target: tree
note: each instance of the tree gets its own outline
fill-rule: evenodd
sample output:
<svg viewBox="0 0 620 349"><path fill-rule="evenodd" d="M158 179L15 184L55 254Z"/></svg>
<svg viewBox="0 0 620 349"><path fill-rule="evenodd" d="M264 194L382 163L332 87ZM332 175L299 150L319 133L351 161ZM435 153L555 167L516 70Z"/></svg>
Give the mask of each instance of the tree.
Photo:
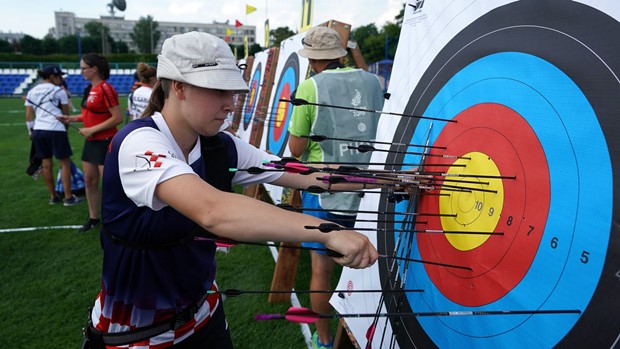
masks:
<svg viewBox="0 0 620 349"><path fill-rule="evenodd" d="M249 56L251 56L256 55L254 54L263 50L263 49L259 44L255 43L253 43L249 48Z"/></svg>
<svg viewBox="0 0 620 349"><path fill-rule="evenodd" d="M130 36L140 53L153 53L161 37L161 31L157 30L159 26L158 22L154 21L153 17L149 15L145 18L141 16L138 21L134 26L133 31Z"/></svg>
<svg viewBox="0 0 620 349"><path fill-rule="evenodd" d="M379 31L374 23L372 23L367 25L361 26L352 30L350 35L351 39L356 41L359 45L363 45L366 39L372 36L378 35Z"/></svg>
<svg viewBox="0 0 620 349"><path fill-rule="evenodd" d="M403 8L395 18L396 22L387 22L379 31L374 23L359 27L351 31L351 39L357 41L364 58L366 62L370 63L379 61L385 59L393 59L397 48L404 12L404 5Z"/></svg>
<svg viewBox="0 0 620 349"><path fill-rule="evenodd" d="M384 25L383 30L383 35L387 35L387 42L388 50L386 59L393 59L395 55L399 39L401 27L398 23L393 23L389 22Z"/></svg>
<svg viewBox="0 0 620 349"><path fill-rule="evenodd" d="M48 34L43 40L42 43L43 54L51 54L58 53L59 51L59 44L57 40Z"/></svg>
<svg viewBox="0 0 620 349"><path fill-rule="evenodd" d="M384 46L384 40L379 31L374 23L373 23L353 29L350 36L352 40L356 41L366 62L374 62L383 58Z"/></svg>
<svg viewBox="0 0 620 349"><path fill-rule="evenodd" d="M279 46L281 42L295 35L295 32L294 32L287 27L278 27L278 28L271 30L270 31L270 35L269 39L270 43L270 46Z"/></svg>
<svg viewBox="0 0 620 349"><path fill-rule="evenodd" d="M0 53L13 53L14 51L13 47L10 42L6 41L8 40L0 39Z"/></svg>
<svg viewBox="0 0 620 349"><path fill-rule="evenodd" d="M43 50L42 41L31 36L27 35L25 35L20 41L21 52L27 54L32 54L39 55L43 54Z"/></svg>
<svg viewBox="0 0 620 349"><path fill-rule="evenodd" d="M110 53L110 49L114 41L110 34L110 30L107 26L100 22L92 21L85 24L84 28L88 34L87 36L98 40L100 44L98 49L89 52L97 52L98 51L104 54ZM83 50L85 53L90 51Z"/></svg>
<svg viewBox="0 0 620 349"><path fill-rule="evenodd" d="M125 42L121 41L113 41L111 47L111 52L114 53L127 53L129 52L129 48L127 44Z"/></svg>

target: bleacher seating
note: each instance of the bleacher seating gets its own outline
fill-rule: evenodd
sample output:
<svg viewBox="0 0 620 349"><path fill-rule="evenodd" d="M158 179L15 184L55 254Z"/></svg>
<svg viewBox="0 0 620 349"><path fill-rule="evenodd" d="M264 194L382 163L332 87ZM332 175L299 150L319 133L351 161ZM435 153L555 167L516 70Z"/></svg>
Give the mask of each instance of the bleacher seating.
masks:
<svg viewBox="0 0 620 349"><path fill-rule="evenodd" d="M31 78L31 75L36 77L36 70L15 73L7 69L0 71L0 96L20 95L24 93L33 86L29 86L23 90L19 88L24 82L23 88L32 82L27 79ZM117 91L121 95L126 95L130 92L131 86L134 84L133 71L129 69L112 69L110 77L108 81ZM66 79L69 90L72 95L82 95L84 89L89 82L83 78L78 69L68 69ZM33 83L37 83L35 77Z"/></svg>
<svg viewBox="0 0 620 349"><path fill-rule="evenodd" d="M7 74L0 74L0 94L3 95L9 94L9 95L14 93L15 89L17 89L22 82L28 77L28 74L17 74L9 73Z"/></svg>

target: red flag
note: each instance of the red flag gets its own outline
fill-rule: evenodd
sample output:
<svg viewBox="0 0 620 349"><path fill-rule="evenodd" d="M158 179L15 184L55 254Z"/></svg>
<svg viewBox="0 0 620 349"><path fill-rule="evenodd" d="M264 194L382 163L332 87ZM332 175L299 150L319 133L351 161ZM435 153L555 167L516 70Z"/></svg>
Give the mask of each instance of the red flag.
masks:
<svg viewBox="0 0 620 349"><path fill-rule="evenodd" d="M235 21L235 27L241 27L243 25L240 21L236 20Z"/></svg>

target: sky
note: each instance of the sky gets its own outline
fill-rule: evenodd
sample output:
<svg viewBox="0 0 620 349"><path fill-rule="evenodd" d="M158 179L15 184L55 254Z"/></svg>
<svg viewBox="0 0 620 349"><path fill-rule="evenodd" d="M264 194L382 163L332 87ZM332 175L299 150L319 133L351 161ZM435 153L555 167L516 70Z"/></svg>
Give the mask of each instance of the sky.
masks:
<svg viewBox="0 0 620 349"><path fill-rule="evenodd" d="M269 18L271 29L287 26L295 32L299 27L301 20L301 0L211 0L207 1L187 0L125 0L127 8L124 12L116 11L115 15L130 20L135 20L150 15L157 21L173 21L209 23L230 21L233 25L236 19L246 25L256 25L257 43L264 43L263 34L264 21ZM2 7L0 14L0 32L23 33L41 39L48 33L49 29L55 26L54 11L72 11L77 17L88 18L97 18L101 15L109 15L109 4L113 0L66 0L58 1L40 0L36 1L0 0ZM388 21L393 22L406 0L314 0L313 26L332 19L351 24L353 28L373 23L379 28ZM256 11L246 16L245 9L246 4L257 8Z"/></svg>

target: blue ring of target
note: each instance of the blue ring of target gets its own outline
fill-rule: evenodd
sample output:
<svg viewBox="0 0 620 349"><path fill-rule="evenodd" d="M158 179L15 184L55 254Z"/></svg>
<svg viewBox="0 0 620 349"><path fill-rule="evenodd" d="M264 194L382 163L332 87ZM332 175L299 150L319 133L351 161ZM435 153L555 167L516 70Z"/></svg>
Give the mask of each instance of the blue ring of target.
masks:
<svg viewBox="0 0 620 349"><path fill-rule="evenodd" d="M259 98L260 86L260 81L262 73L262 66L260 62L256 68L249 85L251 89L254 89L254 98L251 105L244 108L243 123L243 129L246 130L250 124L253 116L254 116L256 106ZM246 101L250 95L246 95ZM249 99L246 103L250 103Z"/></svg>
<svg viewBox="0 0 620 349"><path fill-rule="evenodd" d="M278 101L282 98L290 99L290 96L284 96L283 91L286 86L288 86L291 93L295 90L299 82L299 66L297 56L296 54L291 54L287 60L280 77L272 103L270 110L270 114L269 121L266 126L268 130L267 141L267 149L278 156L282 156L286 148L288 139L288 127L292 114L293 108L289 107L286 112L283 119L280 124L280 128L282 128L282 132L279 139L275 139L274 129L276 128L275 119L278 114L278 109L281 102Z"/></svg>
<svg viewBox="0 0 620 349"><path fill-rule="evenodd" d="M461 306L444 297L436 288L421 265L413 265L406 288L423 288L427 292L407 294L409 303L414 311L461 310L576 309L585 310L597 286L604 263L609 236L593 239L589 234L594 231L610 233L612 206L599 204L612 201L612 169L605 139L595 114L586 97L570 78L553 65L539 58L525 53L505 52L484 57L470 64L453 76L434 97L423 115L448 119L469 107L481 103L497 103L513 109L528 122L539 139L548 161L551 190L551 201L548 219L541 244L530 269L519 284L509 291L508 295L488 305L474 308ZM457 317L426 317L417 319L428 335L440 347L451 345L467 346L476 345L478 338L485 338L485 345L520 344L520 338L530 331L535 331L548 325L549 317L553 316L554 330L544 337L543 347L553 347L574 325L580 316L562 314L540 317L529 315L515 315L499 317L481 316L476 319L476 326L471 326ZM420 119L410 143L423 143L427 137L429 121ZM445 123L434 122L430 139L431 145L441 132ZM590 255L586 270L580 260L586 250ZM416 163L419 156L405 156L404 163ZM553 269L555 282L548 281L550 265ZM537 75L527 74L527 69L536 69ZM556 238L557 248L551 248L552 238ZM397 213L405 209L402 202L396 209ZM417 249L411 258L421 258ZM591 190L592 183L597 183L597 190ZM579 292L575 292L574 285L580 285ZM426 299L430 293L434 297L430 301ZM446 336L445 330L451 332L453 336Z"/></svg>

